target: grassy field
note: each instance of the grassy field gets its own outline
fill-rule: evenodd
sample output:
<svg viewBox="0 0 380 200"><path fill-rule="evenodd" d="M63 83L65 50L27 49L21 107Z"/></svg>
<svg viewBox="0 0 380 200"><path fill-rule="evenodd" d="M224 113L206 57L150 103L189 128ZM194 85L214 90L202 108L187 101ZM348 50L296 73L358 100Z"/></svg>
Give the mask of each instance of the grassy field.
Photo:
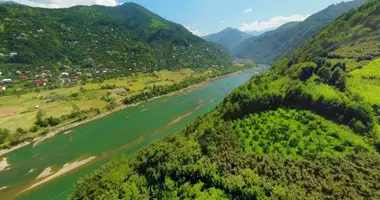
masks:
<svg viewBox="0 0 380 200"><path fill-rule="evenodd" d="M51 116L55 117L59 117L63 115L68 114L77 106L82 110L87 110L91 108L98 108L102 110L107 104L106 100L101 100L101 97L108 94L119 102L127 96L133 95L144 90L148 87L153 87L153 85L170 85L181 81L190 76L201 76L201 73L196 73L189 69L184 69L177 71L171 71L163 70L150 75L139 75L132 77L126 77L106 80L102 83L89 83L84 86L81 92L81 85L69 88L63 88L38 92L33 92L18 96L4 96L0 97L0 127L9 129L13 134L17 128L21 128L28 130L33 127L38 109L36 109L37 104L40 110L43 110L47 117ZM100 89L104 85L115 85L117 89ZM130 92L125 92L124 88L128 88Z"/></svg>
<svg viewBox="0 0 380 200"><path fill-rule="evenodd" d="M380 59L376 59L363 67L363 68L352 71L347 81L347 85L350 92L359 96L365 101L371 105L380 105L380 72L378 69L380 65Z"/></svg>

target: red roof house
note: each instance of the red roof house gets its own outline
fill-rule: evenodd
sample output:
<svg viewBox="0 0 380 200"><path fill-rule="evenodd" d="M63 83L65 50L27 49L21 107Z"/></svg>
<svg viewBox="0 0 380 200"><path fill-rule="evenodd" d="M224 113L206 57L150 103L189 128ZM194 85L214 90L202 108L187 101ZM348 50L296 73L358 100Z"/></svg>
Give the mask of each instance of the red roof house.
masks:
<svg viewBox="0 0 380 200"><path fill-rule="evenodd" d="M34 81L37 85L41 86L42 85L46 85L47 82L44 80L36 80Z"/></svg>

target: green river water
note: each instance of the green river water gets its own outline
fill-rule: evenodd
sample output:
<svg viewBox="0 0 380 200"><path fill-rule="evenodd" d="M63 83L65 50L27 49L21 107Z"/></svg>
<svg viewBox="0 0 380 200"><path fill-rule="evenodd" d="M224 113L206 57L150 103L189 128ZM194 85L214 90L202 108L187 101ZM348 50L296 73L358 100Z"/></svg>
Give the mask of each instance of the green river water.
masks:
<svg viewBox="0 0 380 200"><path fill-rule="evenodd" d="M5 186L8 188L0 190L0 200L15 199L50 200L66 199L71 192L74 184L81 177L95 170L114 157L122 155L130 156L159 138L179 131L198 116L207 113L223 100L223 98L235 88L248 81L251 76L260 70L249 70L244 72L226 76L217 80L211 81L206 85L194 90L171 96L167 96L116 112L102 118L74 128L69 132L59 134L35 146L29 145L7 154L0 156L0 161L6 157L10 166L9 170L0 172L0 188ZM93 156L97 158L56 178L42 184L30 190L22 192L42 179L35 180L46 168L51 167L54 173L62 168L65 164L83 160Z"/></svg>

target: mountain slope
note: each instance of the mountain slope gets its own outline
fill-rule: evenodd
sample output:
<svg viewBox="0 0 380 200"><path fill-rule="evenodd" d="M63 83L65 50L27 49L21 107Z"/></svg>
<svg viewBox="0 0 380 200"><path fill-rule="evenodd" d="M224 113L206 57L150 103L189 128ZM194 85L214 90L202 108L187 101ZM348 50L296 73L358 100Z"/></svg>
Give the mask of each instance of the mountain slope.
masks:
<svg viewBox="0 0 380 200"><path fill-rule="evenodd" d="M249 34L253 36L258 36L268 31L274 30L272 29L268 29L270 30L256 31L244 31L244 32Z"/></svg>
<svg viewBox="0 0 380 200"><path fill-rule="evenodd" d="M223 46L231 51L233 49L240 43L244 40L253 36L249 34L241 31L237 29L230 28L226 28L220 32L213 34L208 35L203 37L205 40L210 41Z"/></svg>
<svg viewBox="0 0 380 200"><path fill-rule="evenodd" d="M165 69L184 67L205 67L215 65L227 65L231 62L229 56L198 37L193 35L182 26L166 20L139 5L132 3L126 3L115 7L91 6L79 6L63 9L51 9L35 8L19 5L0 5L0 54L9 55L13 52L18 55L0 58L0 63L11 63L30 64L36 66L46 65L50 66L59 62L65 64L87 65L89 61L94 65L104 65L111 67L132 68L137 71L143 71L166 68Z"/></svg>
<svg viewBox="0 0 380 200"><path fill-rule="evenodd" d="M277 29L271 34L265 34L245 40L232 51L234 56L241 58L247 58L252 59L257 62L270 63L275 61L282 57L291 53L300 46L306 40L312 37L338 17L344 13L356 7L364 2L364 0L357 0L350 2L344 2L332 5L325 9L311 16L304 21L298 24L289 24L291 27L286 30Z"/></svg>
<svg viewBox="0 0 380 200"><path fill-rule="evenodd" d="M379 84L380 78L379 32L380 28L380 0L369 0L366 4L340 17L293 54L278 61L270 71L251 78L249 82L235 90L214 110L189 125L180 133L161 140L141 151L130 159L124 158L115 159L92 174L80 180L76 186L71 199L111 199L115 197L121 198L194 199L380 199L380 112Z"/></svg>

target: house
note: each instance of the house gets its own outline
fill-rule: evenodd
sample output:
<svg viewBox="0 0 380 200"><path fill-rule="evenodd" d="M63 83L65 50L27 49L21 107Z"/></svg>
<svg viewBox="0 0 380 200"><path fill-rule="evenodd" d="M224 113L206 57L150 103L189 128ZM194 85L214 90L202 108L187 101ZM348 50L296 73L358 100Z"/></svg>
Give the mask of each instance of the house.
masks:
<svg viewBox="0 0 380 200"><path fill-rule="evenodd" d="M18 53L14 52L12 52L8 55L11 57L18 55Z"/></svg>
<svg viewBox="0 0 380 200"><path fill-rule="evenodd" d="M37 30L38 33L43 33L45 31L42 29Z"/></svg>
<svg viewBox="0 0 380 200"><path fill-rule="evenodd" d="M4 73L0 72L0 76Z"/></svg>
<svg viewBox="0 0 380 200"><path fill-rule="evenodd" d="M29 76L23 75L19 77L22 79L28 79L28 77Z"/></svg>
<svg viewBox="0 0 380 200"><path fill-rule="evenodd" d="M5 91L6 90L6 86L4 85L0 85L0 90Z"/></svg>
<svg viewBox="0 0 380 200"><path fill-rule="evenodd" d="M79 76L74 76L73 79L75 81L79 80Z"/></svg>
<svg viewBox="0 0 380 200"><path fill-rule="evenodd" d="M12 79L2 79L2 81L0 82L7 83L11 83L12 81Z"/></svg>
<svg viewBox="0 0 380 200"><path fill-rule="evenodd" d="M69 73L65 72L62 72L61 75L64 76L69 76Z"/></svg>
<svg viewBox="0 0 380 200"><path fill-rule="evenodd" d="M1 53L0 52L0 57L4 57L5 55Z"/></svg>
<svg viewBox="0 0 380 200"><path fill-rule="evenodd" d="M38 80L35 80L34 83L39 86L46 86L47 82L44 80L40 80L42 79Z"/></svg>

